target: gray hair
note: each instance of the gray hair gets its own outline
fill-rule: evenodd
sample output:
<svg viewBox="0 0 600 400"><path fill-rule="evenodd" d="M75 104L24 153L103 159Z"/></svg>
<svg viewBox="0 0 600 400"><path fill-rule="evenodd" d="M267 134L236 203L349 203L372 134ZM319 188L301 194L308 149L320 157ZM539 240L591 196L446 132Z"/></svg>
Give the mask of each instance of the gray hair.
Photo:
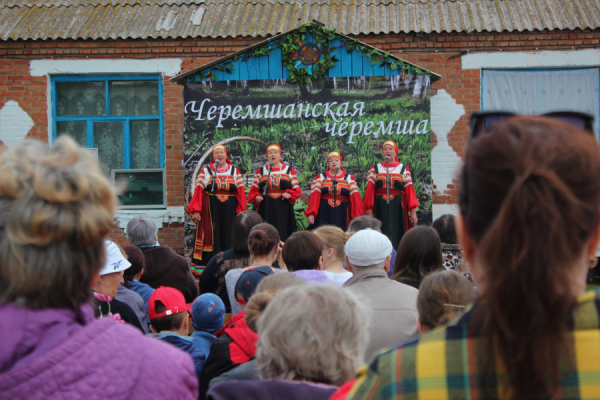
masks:
<svg viewBox="0 0 600 400"><path fill-rule="evenodd" d="M288 288L278 293L274 300L270 302L258 321L257 365L262 379L304 380L335 385L340 385L354 378L356 369L362 364L368 340L369 317L366 310L352 293L338 286L332 285L301 285Z"/></svg>
<svg viewBox="0 0 600 400"><path fill-rule="evenodd" d="M126 235L129 241L135 246L148 246L156 243L156 236L158 232L158 226L155 221L144 214L140 214L128 222L126 229Z"/></svg>
<svg viewBox="0 0 600 400"><path fill-rule="evenodd" d="M112 229L117 201L115 192L96 161L67 136L61 136L50 146L41 142L25 141L18 143L0 155L0 304L11 302L30 309L61 308L77 310L90 299L92 277L96 275L106 260L104 239Z"/></svg>
<svg viewBox="0 0 600 400"><path fill-rule="evenodd" d="M365 215L353 218L347 229L348 232L352 232L354 233L369 228L373 230L381 233L382 222L376 218Z"/></svg>

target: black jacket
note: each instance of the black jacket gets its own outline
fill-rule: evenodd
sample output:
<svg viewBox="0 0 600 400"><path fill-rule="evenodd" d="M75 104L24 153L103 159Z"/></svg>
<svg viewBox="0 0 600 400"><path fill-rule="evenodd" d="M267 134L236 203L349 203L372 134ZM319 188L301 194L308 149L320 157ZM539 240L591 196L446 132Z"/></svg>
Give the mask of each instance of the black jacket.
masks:
<svg viewBox="0 0 600 400"><path fill-rule="evenodd" d="M179 255L169 248L160 246L154 247L142 247L141 250L143 251L145 260L145 269L140 281L156 289L161 286L172 287L181 291L185 298L186 303L190 303L194 301L198 294L198 288L195 280L191 272L187 259Z"/></svg>

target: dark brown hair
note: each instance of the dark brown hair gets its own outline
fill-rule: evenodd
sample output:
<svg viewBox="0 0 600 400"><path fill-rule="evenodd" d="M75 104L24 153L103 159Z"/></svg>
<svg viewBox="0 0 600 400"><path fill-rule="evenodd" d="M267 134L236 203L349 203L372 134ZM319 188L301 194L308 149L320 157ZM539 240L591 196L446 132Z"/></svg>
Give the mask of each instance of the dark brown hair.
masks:
<svg viewBox="0 0 600 400"><path fill-rule="evenodd" d="M299 270L313 270L318 268L318 263L323 251L323 242L317 235L309 231L294 232L286 241L282 252L282 256L288 270L291 272Z"/></svg>
<svg viewBox="0 0 600 400"><path fill-rule="evenodd" d="M188 316L188 312L186 311L180 313L159 317L152 320L150 322L152 326L157 333L164 331L173 331L177 330L181 328L185 318ZM166 308L162 302L157 300L155 301L156 313L162 313L166 311Z"/></svg>
<svg viewBox="0 0 600 400"><path fill-rule="evenodd" d="M252 255L257 256L264 256L270 254L280 241L279 235L276 229L271 225L267 223L261 223L252 227L248 240L248 247Z"/></svg>
<svg viewBox="0 0 600 400"><path fill-rule="evenodd" d="M447 323L457 315L464 311L464 306L474 301L476 297L476 294L473 286L466 277L455 271L447 270L432 273L424 278L420 286L417 301L417 308L419 315L419 321L430 330Z"/></svg>
<svg viewBox="0 0 600 400"><path fill-rule="evenodd" d="M485 286L481 296L481 311L476 314L475 325L487 338L488 354L498 354L504 364L511 383L513 398L544 398L555 396L559 381L562 357L567 356L572 367L573 363L572 349L567 339L565 316L576 300L569 284L575 266L598 221L600 198L600 152L594 136L564 122L542 117L515 117L496 124L469 143L463 168L459 202L460 210L468 235L475 243ZM495 365L492 357L488 356L487 365Z"/></svg>
<svg viewBox="0 0 600 400"><path fill-rule="evenodd" d="M439 237L437 233L433 228L425 226L418 226L409 230L402 238L398 246L393 272L393 279L400 280L405 279L416 280L420 280L433 271L441 270L443 267L443 259L441 251L441 245Z"/></svg>
<svg viewBox="0 0 600 400"><path fill-rule="evenodd" d="M448 244L457 244L456 232L455 231L454 216L450 214L444 214L433 222L432 226L438 234L440 238L441 243Z"/></svg>
<svg viewBox="0 0 600 400"><path fill-rule="evenodd" d="M232 226L231 240L233 250L237 253L248 254L249 250L248 247L248 241L249 235L253 227L263 222L262 218L256 211L248 210L237 215L234 220Z"/></svg>
<svg viewBox="0 0 600 400"><path fill-rule="evenodd" d="M131 282L137 274L145 268L145 260L143 252L137 246L129 245L124 245L122 248L127 256L127 260L132 264L129 268L124 271L124 275L123 277L126 283Z"/></svg>

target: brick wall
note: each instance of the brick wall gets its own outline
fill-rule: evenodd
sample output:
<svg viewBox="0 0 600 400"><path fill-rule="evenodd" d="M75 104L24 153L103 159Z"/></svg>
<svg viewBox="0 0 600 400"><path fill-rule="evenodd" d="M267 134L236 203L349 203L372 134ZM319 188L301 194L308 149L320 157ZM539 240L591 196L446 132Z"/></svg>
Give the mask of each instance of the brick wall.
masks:
<svg viewBox="0 0 600 400"><path fill-rule="evenodd" d="M29 132L28 137L37 139L47 141L47 85L45 77L32 77L29 72L29 58L22 56L18 56L12 52L17 51L16 43L12 43L15 48L6 48L7 43L0 43L0 110L7 101L16 101L19 105L30 117L34 122L34 126ZM22 43L19 47L23 47Z"/></svg>
<svg viewBox="0 0 600 400"><path fill-rule="evenodd" d="M159 230L158 235L160 244L171 248L180 255L184 255L184 245L183 241L184 233L184 223L165 223ZM121 245L130 244L122 230L115 224L108 239L113 241Z"/></svg>
<svg viewBox="0 0 600 400"><path fill-rule="evenodd" d="M366 35L354 36L358 39L401 58L442 75L442 79L432 86L432 95L443 88L459 105L464 106L465 112L447 135L448 143L457 154L462 157L467 133L468 115L480 107L480 70L461 70L461 52L561 50L595 48L600 46L600 30L578 30L574 31L553 31L484 33L455 33L425 34L421 33ZM45 77L30 77L29 72L29 59L134 58L179 58L183 59L182 72L192 69L258 42L264 38L238 38L208 39L156 40L151 43L141 40L79 41L68 40L48 41L10 41L0 43L0 108L9 100L17 101L36 123L28 136L47 141L47 83ZM165 137L167 177L167 199L169 207L181 205L183 201L182 137L183 125L183 111L182 86L172 84L166 76L164 84ZM160 233L168 245L182 246L183 226L165 226ZM434 204L455 204L457 200L456 187L449 187L434 192ZM432 147L437 145L436 131L432 135Z"/></svg>

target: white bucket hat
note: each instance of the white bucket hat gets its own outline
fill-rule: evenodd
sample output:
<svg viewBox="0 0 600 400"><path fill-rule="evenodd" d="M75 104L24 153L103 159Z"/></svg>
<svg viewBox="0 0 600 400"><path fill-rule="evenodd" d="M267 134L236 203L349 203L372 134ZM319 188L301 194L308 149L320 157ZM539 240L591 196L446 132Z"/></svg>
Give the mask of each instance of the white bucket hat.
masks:
<svg viewBox="0 0 600 400"><path fill-rule="evenodd" d="M109 274L123 271L130 267L131 263L124 257L119 248L116 244L111 241L105 241L106 249L106 261L103 267L100 271L100 275L105 275Z"/></svg>

